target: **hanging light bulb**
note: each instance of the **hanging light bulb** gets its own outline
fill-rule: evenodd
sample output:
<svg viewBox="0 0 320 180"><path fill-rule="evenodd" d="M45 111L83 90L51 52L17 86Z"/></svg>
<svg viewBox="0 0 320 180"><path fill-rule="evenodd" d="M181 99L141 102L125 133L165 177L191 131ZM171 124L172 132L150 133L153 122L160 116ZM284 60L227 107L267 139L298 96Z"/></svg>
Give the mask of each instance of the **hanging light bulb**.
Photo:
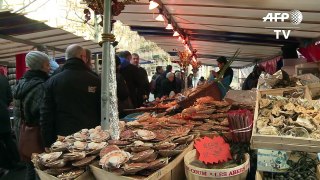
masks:
<svg viewBox="0 0 320 180"><path fill-rule="evenodd" d="M178 38L178 41L181 41L182 39L180 35Z"/></svg>
<svg viewBox="0 0 320 180"><path fill-rule="evenodd" d="M173 36L179 36L180 34L176 31L175 30Z"/></svg>
<svg viewBox="0 0 320 180"><path fill-rule="evenodd" d="M162 14L159 14L155 19L155 20L160 21L164 21L164 18Z"/></svg>
<svg viewBox="0 0 320 180"><path fill-rule="evenodd" d="M182 42L184 44L187 42L183 39Z"/></svg>
<svg viewBox="0 0 320 180"><path fill-rule="evenodd" d="M152 0L148 1L150 2L149 6L149 10L152 10L158 7L160 5L158 3Z"/></svg>

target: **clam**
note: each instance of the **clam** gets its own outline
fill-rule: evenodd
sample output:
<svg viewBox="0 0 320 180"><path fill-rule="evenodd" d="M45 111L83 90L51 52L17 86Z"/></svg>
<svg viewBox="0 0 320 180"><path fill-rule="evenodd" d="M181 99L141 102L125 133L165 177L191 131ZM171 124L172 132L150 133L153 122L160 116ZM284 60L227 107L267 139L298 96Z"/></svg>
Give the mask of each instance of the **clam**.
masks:
<svg viewBox="0 0 320 180"><path fill-rule="evenodd" d="M93 160L97 157L95 156L90 156L86 157L82 159L72 163L72 166L78 167L82 167L88 165L93 162Z"/></svg>
<svg viewBox="0 0 320 180"><path fill-rule="evenodd" d="M147 163L132 163L128 164L125 164L123 169L126 174L134 174L148 167L150 165Z"/></svg>
<svg viewBox="0 0 320 180"><path fill-rule="evenodd" d="M107 154L106 154L100 159L99 164L100 165L104 168L108 169L111 168L118 168L125 163L130 159L130 154L127 152L120 150L116 150L118 151L112 151Z"/></svg>
<svg viewBox="0 0 320 180"><path fill-rule="evenodd" d="M70 152L72 153L67 153L63 155L63 159L66 161L71 161L83 159L86 155L86 153L84 152Z"/></svg>
<svg viewBox="0 0 320 180"><path fill-rule="evenodd" d="M80 170L76 170L65 173L63 173L57 176L58 178L62 180L66 180L75 179L81 175L86 171L82 169L78 169Z"/></svg>
<svg viewBox="0 0 320 180"><path fill-rule="evenodd" d="M62 152L53 152L51 153L43 153L39 155L41 163L44 163L42 164L54 161L60 158L62 154Z"/></svg>
<svg viewBox="0 0 320 180"><path fill-rule="evenodd" d="M154 150L150 149L151 150L147 150L134 154L133 155L131 158L132 161L135 162L142 162L150 157L154 152Z"/></svg>
<svg viewBox="0 0 320 180"><path fill-rule="evenodd" d="M156 144L155 143L154 148L158 150L169 149L167 150L174 149L176 146L176 144L171 142L161 142Z"/></svg>
<svg viewBox="0 0 320 180"><path fill-rule="evenodd" d="M68 146L68 143L59 141L56 141L56 142L52 144L51 148L50 148L52 152L57 152L62 151L62 152L67 150Z"/></svg>
<svg viewBox="0 0 320 180"><path fill-rule="evenodd" d="M138 138L140 138L142 140L151 140L156 138L156 134L151 131L140 129L136 131L135 132Z"/></svg>
<svg viewBox="0 0 320 180"><path fill-rule="evenodd" d="M131 130L128 130L121 132L120 137L121 140L130 140L134 138L134 132Z"/></svg>
<svg viewBox="0 0 320 180"><path fill-rule="evenodd" d="M169 163L169 159L167 158L160 158L162 159L158 159L148 164L150 165L146 168L152 170L156 170L160 169L165 166Z"/></svg>
<svg viewBox="0 0 320 180"><path fill-rule="evenodd" d="M117 146L115 145L109 145L105 147L101 150L99 155L101 159L104 155L105 155L113 151L117 151L121 149Z"/></svg>
<svg viewBox="0 0 320 180"><path fill-rule="evenodd" d="M174 143L183 144L189 143L190 142L194 139L194 135L186 135L188 136L184 136L173 140Z"/></svg>

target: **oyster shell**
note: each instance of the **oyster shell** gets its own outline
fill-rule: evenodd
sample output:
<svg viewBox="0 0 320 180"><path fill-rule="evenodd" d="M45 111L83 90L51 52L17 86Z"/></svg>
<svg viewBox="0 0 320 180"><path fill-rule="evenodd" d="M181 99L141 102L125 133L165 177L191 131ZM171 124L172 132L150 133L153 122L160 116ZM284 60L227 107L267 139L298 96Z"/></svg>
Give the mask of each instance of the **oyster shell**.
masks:
<svg viewBox="0 0 320 180"><path fill-rule="evenodd" d="M269 125L271 126L278 127L282 127L284 124L285 117L283 116L282 116L275 118L272 116L270 116L271 123L270 121Z"/></svg>
<svg viewBox="0 0 320 180"><path fill-rule="evenodd" d="M63 155L63 159L66 161L71 161L83 159L86 155L86 153L84 152L70 152L72 153L67 153Z"/></svg>
<svg viewBox="0 0 320 180"><path fill-rule="evenodd" d="M262 108L264 109L260 109L259 112L260 115L265 117L269 117L271 114L271 110L266 108Z"/></svg>
<svg viewBox="0 0 320 180"><path fill-rule="evenodd" d="M133 155L131 158L132 161L135 162L142 162L150 157L154 152L155 151L151 149L149 150L144 151L134 154Z"/></svg>
<svg viewBox="0 0 320 180"><path fill-rule="evenodd" d="M316 139L320 139L320 130L317 130L313 132L310 136L312 138Z"/></svg>
<svg viewBox="0 0 320 180"><path fill-rule="evenodd" d="M270 122L270 119L266 117L258 117L257 122L257 126L258 130L263 129L261 128L267 127L269 122Z"/></svg>
<svg viewBox="0 0 320 180"><path fill-rule="evenodd" d="M276 117L280 116L280 112L281 110L279 106L274 105L272 110L271 113L276 116L278 116Z"/></svg>
<svg viewBox="0 0 320 180"><path fill-rule="evenodd" d="M295 109L295 105L293 103L290 102L282 107L285 109L283 110L292 111Z"/></svg>
<svg viewBox="0 0 320 180"><path fill-rule="evenodd" d="M186 124L186 121L182 119L178 119L170 118L166 121L169 123L173 124L177 124L181 125Z"/></svg>
<svg viewBox="0 0 320 180"><path fill-rule="evenodd" d="M127 174L134 174L148 167L150 165L147 163L131 163L129 164L125 164L123 169L126 175Z"/></svg>
<svg viewBox="0 0 320 180"><path fill-rule="evenodd" d="M259 103L259 107L262 108L268 107L271 103L272 101L268 99L260 99Z"/></svg>
<svg viewBox="0 0 320 180"><path fill-rule="evenodd" d="M173 130L172 129L172 134L170 135L175 136L185 136L189 133L190 129L190 128L183 126L181 127L179 127Z"/></svg>
<svg viewBox="0 0 320 180"><path fill-rule="evenodd" d="M209 119L211 117L209 115L203 114L196 114L190 117L192 118L190 119L195 120L200 120L200 121L205 119Z"/></svg>
<svg viewBox="0 0 320 180"><path fill-rule="evenodd" d="M293 128L289 130L284 134L288 136L298 137L302 137L309 138L309 134L307 130L305 128L301 127L293 127Z"/></svg>
<svg viewBox="0 0 320 180"><path fill-rule="evenodd" d="M300 126L305 128L310 132L314 131L315 129L316 131L316 127L311 123L312 121L312 117L308 115L304 114L303 114L299 116L298 116L297 120L294 123L295 125Z"/></svg>
<svg viewBox="0 0 320 180"><path fill-rule="evenodd" d="M118 168L125 163L130 159L130 154L127 152L120 150L115 150L117 151L112 151L107 154L106 154L100 159L99 164L100 165L104 168Z"/></svg>
<svg viewBox="0 0 320 180"><path fill-rule="evenodd" d="M268 135L279 135L279 131L277 130L278 129L272 126L267 126L265 127L264 127L258 130L259 134Z"/></svg>
<svg viewBox="0 0 320 180"><path fill-rule="evenodd" d="M142 139L143 140L151 140L156 138L156 134L154 132L146 130L140 129L136 131L135 132L138 138Z"/></svg>
<svg viewBox="0 0 320 180"><path fill-rule="evenodd" d="M305 108L301 106L298 106L293 110L297 113L305 113L306 111L306 109Z"/></svg>

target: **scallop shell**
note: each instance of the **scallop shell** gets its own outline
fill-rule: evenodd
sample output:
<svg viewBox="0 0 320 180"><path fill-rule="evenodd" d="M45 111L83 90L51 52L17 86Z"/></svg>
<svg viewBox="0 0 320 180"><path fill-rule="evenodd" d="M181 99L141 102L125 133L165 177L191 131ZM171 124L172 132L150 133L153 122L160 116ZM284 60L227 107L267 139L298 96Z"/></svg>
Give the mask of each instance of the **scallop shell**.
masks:
<svg viewBox="0 0 320 180"><path fill-rule="evenodd" d="M156 138L156 134L154 132L146 130L140 129L136 131L137 136L143 140L151 140Z"/></svg>
<svg viewBox="0 0 320 180"><path fill-rule="evenodd" d="M58 178L62 180L66 180L75 179L81 175L86 171L82 169L78 169L80 170L76 170L65 173L63 173L57 176Z"/></svg>
<svg viewBox="0 0 320 180"><path fill-rule="evenodd" d="M160 169L165 166L169 163L169 159L167 158L160 158L162 159L158 159L148 164L150 165L147 167L147 169L156 170Z"/></svg>
<svg viewBox="0 0 320 180"><path fill-rule="evenodd" d="M134 154L131 158L131 160L134 162L142 162L150 157L154 152L155 151L151 149L149 150L144 151Z"/></svg>
<svg viewBox="0 0 320 180"><path fill-rule="evenodd" d="M148 167L150 165L147 163L132 163L128 164L125 164L123 169L126 174L134 174Z"/></svg>
<svg viewBox="0 0 320 180"><path fill-rule="evenodd" d="M66 161L71 161L83 159L86 155L86 153L84 152L70 152L72 153L67 153L63 155L63 159Z"/></svg>
<svg viewBox="0 0 320 180"><path fill-rule="evenodd" d="M163 142L161 143L156 144L155 143L154 148L158 150L169 149L167 150L174 149L176 146L176 144L171 142Z"/></svg>
<svg viewBox="0 0 320 180"><path fill-rule="evenodd" d="M117 146L115 145L109 145L105 147L100 151L99 155L101 159L104 155L105 155L113 151L117 151L121 149Z"/></svg>
<svg viewBox="0 0 320 180"><path fill-rule="evenodd" d="M41 163L44 163L42 164L54 161L60 158L63 153L61 152L53 152L51 153L43 153L39 155Z"/></svg>
<svg viewBox="0 0 320 180"><path fill-rule="evenodd" d="M70 171L75 167L70 166L66 166L68 167L58 168L48 169L43 172L45 172L51 175L56 176L66 172Z"/></svg>
<svg viewBox="0 0 320 180"><path fill-rule="evenodd" d="M187 135L189 136L184 136L173 140L174 143L183 144L191 142L194 138L194 135Z"/></svg>
<svg viewBox="0 0 320 180"><path fill-rule="evenodd" d="M127 162L130 158L130 154L126 152L121 150L116 150L118 151L112 151L107 154L106 154L100 159L99 164L100 165L104 167L102 168L118 168L123 164Z"/></svg>
<svg viewBox="0 0 320 180"><path fill-rule="evenodd" d="M86 157L78 161L72 163L72 166L78 167L82 167L88 165L93 162L93 160L97 157L95 156L90 156Z"/></svg>
<svg viewBox="0 0 320 180"><path fill-rule="evenodd" d="M65 166L66 165L66 161L64 159L60 159L55 161L44 163L45 166L51 168L61 168Z"/></svg>

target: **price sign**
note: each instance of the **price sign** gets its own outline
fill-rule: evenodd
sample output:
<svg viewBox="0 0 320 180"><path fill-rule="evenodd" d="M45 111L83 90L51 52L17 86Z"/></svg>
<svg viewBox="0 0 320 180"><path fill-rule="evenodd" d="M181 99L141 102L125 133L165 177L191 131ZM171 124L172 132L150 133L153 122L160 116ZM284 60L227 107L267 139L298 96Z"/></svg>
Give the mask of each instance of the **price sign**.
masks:
<svg viewBox="0 0 320 180"><path fill-rule="evenodd" d="M213 138L211 138L205 137L201 139L195 141L195 147L199 155L199 160L206 164L210 164L217 163L226 162L231 159L232 159L230 151L230 147L221 136L217 136Z"/></svg>

